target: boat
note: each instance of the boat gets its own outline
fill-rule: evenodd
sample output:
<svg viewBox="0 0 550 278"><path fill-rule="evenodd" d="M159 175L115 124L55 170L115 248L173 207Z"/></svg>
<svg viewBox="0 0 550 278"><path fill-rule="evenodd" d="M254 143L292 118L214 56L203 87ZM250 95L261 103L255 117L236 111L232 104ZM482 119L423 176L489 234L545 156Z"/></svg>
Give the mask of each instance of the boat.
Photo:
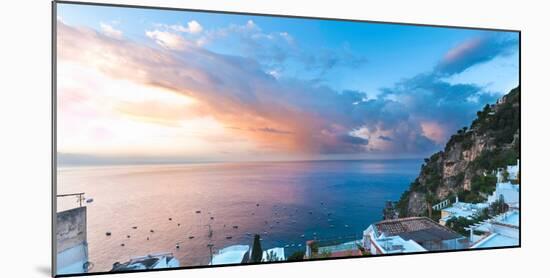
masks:
<svg viewBox="0 0 550 278"><path fill-rule="evenodd" d="M233 226L234 229L238 229L238 226L236 225Z"/></svg>
<svg viewBox="0 0 550 278"><path fill-rule="evenodd" d="M232 239L232 236L226 236L226 239Z"/></svg>

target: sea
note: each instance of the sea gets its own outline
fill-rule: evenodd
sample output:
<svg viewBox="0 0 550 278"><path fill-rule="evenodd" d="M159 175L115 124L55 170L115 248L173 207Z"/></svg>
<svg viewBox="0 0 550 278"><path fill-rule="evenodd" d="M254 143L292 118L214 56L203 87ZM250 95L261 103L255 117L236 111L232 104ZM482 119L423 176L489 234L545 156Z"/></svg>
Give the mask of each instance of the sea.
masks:
<svg viewBox="0 0 550 278"><path fill-rule="evenodd" d="M260 234L262 249L284 247L287 256L297 251L305 250L305 242L312 239L343 242L361 238L363 231L372 223L382 219L382 211L386 201L397 200L418 174L422 160L372 160L265 162L135 165L80 167L59 167L57 173L57 195L84 192L87 199L93 199L92 203L82 202L87 208L87 237L89 248L90 272L102 272L111 270L113 263L127 261L132 258L149 254L172 253L180 262L181 266L208 265L211 254L225 247L239 244L252 245L254 234ZM62 211L76 207L80 204L74 196L57 199L57 210Z"/></svg>

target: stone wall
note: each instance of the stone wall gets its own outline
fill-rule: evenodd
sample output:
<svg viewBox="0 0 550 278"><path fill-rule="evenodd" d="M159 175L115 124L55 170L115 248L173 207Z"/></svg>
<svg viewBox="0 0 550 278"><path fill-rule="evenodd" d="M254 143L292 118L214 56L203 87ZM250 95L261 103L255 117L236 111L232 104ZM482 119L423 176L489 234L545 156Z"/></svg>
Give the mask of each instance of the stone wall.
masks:
<svg viewBox="0 0 550 278"><path fill-rule="evenodd" d="M57 253L60 253L66 250L81 244L85 244L87 240L87 231L86 206L77 208L57 213L56 231Z"/></svg>

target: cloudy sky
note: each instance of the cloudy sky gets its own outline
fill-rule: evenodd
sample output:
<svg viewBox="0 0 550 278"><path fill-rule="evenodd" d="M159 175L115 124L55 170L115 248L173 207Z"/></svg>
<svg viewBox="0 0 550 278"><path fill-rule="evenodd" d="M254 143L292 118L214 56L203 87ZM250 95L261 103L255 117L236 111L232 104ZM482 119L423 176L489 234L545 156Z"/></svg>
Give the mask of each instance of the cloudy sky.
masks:
<svg viewBox="0 0 550 278"><path fill-rule="evenodd" d="M58 4L57 33L58 53L57 57L58 145L59 158L67 163L98 162L170 162L260 160L422 158L442 148L451 134L474 119L476 111L518 85L518 34L503 32L320 20L309 20L285 18L63 4Z"/></svg>

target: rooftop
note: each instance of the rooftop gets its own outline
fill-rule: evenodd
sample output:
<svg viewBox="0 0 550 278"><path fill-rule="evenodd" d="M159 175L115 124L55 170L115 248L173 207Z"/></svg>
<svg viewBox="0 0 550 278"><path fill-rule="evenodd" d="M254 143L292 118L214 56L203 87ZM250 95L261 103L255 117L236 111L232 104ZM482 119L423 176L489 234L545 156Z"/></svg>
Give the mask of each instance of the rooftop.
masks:
<svg viewBox="0 0 550 278"><path fill-rule="evenodd" d="M479 212L490 205L483 203L476 203L478 204L459 202L455 202L457 203L452 204L452 206L445 208L442 210L450 213L456 216L467 217Z"/></svg>
<svg viewBox="0 0 550 278"><path fill-rule="evenodd" d="M413 240L405 240L399 236L392 236L388 237L376 239L376 244L383 250L384 254L398 253L417 252L422 252L427 250Z"/></svg>
<svg viewBox="0 0 550 278"><path fill-rule="evenodd" d="M233 245L222 249L218 251L218 254L215 254L212 259L211 265L228 264L235 264L242 263L243 259L250 249L248 245Z"/></svg>
<svg viewBox="0 0 550 278"><path fill-rule="evenodd" d="M323 246L319 247L319 253L328 252L333 253L345 251L349 251L358 250L358 245L360 245L360 242L356 241L350 241L352 242L347 242L335 245Z"/></svg>
<svg viewBox="0 0 550 278"><path fill-rule="evenodd" d="M149 255L141 257L133 258L129 261L124 263L115 263L111 271L126 271L131 270L154 269L174 267L180 266L178 260L174 258L172 254L168 253L164 254Z"/></svg>
<svg viewBox="0 0 550 278"><path fill-rule="evenodd" d="M333 258L338 257L360 256L362 255L361 251L358 246L360 246L360 241L352 241L339 244L319 247L318 254L325 254L329 257Z"/></svg>
<svg viewBox="0 0 550 278"><path fill-rule="evenodd" d="M496 223L513 226L518 227L519 227L519 211L513 210L515 211L511 211L501 214L494 218L494 222Z"/></svg>
<svg viewBox="0 0 550 278"><path fill-rule="evenodd" d="M518 238L509 237L501 234L491 234L491 235L483 239L477 243L472 246L471 248L487 248L496 247L511 246L515 246L519 245L519 241Z"/></svg>
<svg viewBox="0 0 550 278"><path fill-rule="evenodd" d="M381 221L375 224L378 231L388 237L395 236L399 236L406 240L412 239L417 242L432 241L439 241L462 238L463 236L446 227L441 225L426 217L410 217L406 218L387 220Z"/></svg>

